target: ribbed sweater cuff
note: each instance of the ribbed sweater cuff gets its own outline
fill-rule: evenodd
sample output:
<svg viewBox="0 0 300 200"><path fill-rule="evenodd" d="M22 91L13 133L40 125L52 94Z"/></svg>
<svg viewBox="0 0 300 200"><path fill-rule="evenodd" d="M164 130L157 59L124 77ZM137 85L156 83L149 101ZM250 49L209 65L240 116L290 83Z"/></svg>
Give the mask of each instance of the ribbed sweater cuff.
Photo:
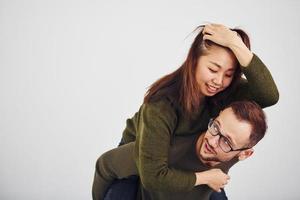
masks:
<svg viewBox="0 0 300 200"><path fill-rule="evenodd" d="M243 73L246 74L255 74L259 71L259 67L260 69L262 65L264 65L257 55L253 53L253 56L249 64L245 67L241 67Z"/></svg>
<svg viewBox="0 0 300 200"><path fill-rule="evenodd" d="M182 184L186 186L187 187L182 189L185 191L190 191L194 188L196 181L196 176L194 172L188 172L186 178L185 176L185 180L183 180L185 184Z"/></svg>

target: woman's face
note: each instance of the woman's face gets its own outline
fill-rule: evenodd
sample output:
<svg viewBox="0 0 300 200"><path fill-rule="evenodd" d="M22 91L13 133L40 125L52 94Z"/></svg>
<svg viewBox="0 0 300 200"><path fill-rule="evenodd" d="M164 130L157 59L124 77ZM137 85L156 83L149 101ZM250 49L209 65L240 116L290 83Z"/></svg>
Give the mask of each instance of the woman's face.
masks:
<svg viewBox="0 0 300 200"><path fill-rule="evenodd" d="M230 84L233 78L237 63L236 57L234 55L230 50L214 45L213 45L208 49L206 54L199 57L196 68L196 79L201 91L202 95L207 96L213 96L227 88Z"/></svg>

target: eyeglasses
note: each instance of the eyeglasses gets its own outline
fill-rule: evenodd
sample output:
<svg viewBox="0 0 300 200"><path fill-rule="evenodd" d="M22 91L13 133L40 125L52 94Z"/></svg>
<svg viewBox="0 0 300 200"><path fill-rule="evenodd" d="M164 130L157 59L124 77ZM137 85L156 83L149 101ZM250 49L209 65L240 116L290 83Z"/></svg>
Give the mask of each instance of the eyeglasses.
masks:
<svg viewBox="0 0 300 200"><path fill-rule="evenodd" d="M231 147L229 139L222 134L220 130L219 126L215 121L214 119L210 119L210 121L208 125L208 129L209 133L213 136L215 136L219 135L219 137L218 144L221 149L226 153L228 153L232 151L240 151L245 150L250 148L251 147L236 149L234 149Z"/></svg>

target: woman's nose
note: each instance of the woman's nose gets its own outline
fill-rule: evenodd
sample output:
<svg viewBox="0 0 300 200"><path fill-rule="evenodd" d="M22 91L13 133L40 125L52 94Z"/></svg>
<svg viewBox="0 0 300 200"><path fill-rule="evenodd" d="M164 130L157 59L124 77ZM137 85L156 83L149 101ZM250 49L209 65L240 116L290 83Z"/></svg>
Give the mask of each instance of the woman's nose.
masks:
<svg viewBox="0 0 300 200"><path fill-rule="evenodd" d="M217 75L216 76L213 80L214 84L216 84L218 86L222 86L223 82L223 76L221 73Z"/></svg>

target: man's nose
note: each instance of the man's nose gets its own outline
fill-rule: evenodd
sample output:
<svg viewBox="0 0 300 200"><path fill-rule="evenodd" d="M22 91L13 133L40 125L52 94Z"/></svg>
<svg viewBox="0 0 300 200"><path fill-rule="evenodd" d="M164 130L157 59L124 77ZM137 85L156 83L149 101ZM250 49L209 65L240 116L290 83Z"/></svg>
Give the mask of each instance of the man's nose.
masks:
<svg viewBox="0 0 300 200"><path fill-rule="evenodd" d="M213 136L208 139L209 145L213 147L213 148L217 148L218 146L219 137L221 136L217 135L215 136Z"/></svg>

